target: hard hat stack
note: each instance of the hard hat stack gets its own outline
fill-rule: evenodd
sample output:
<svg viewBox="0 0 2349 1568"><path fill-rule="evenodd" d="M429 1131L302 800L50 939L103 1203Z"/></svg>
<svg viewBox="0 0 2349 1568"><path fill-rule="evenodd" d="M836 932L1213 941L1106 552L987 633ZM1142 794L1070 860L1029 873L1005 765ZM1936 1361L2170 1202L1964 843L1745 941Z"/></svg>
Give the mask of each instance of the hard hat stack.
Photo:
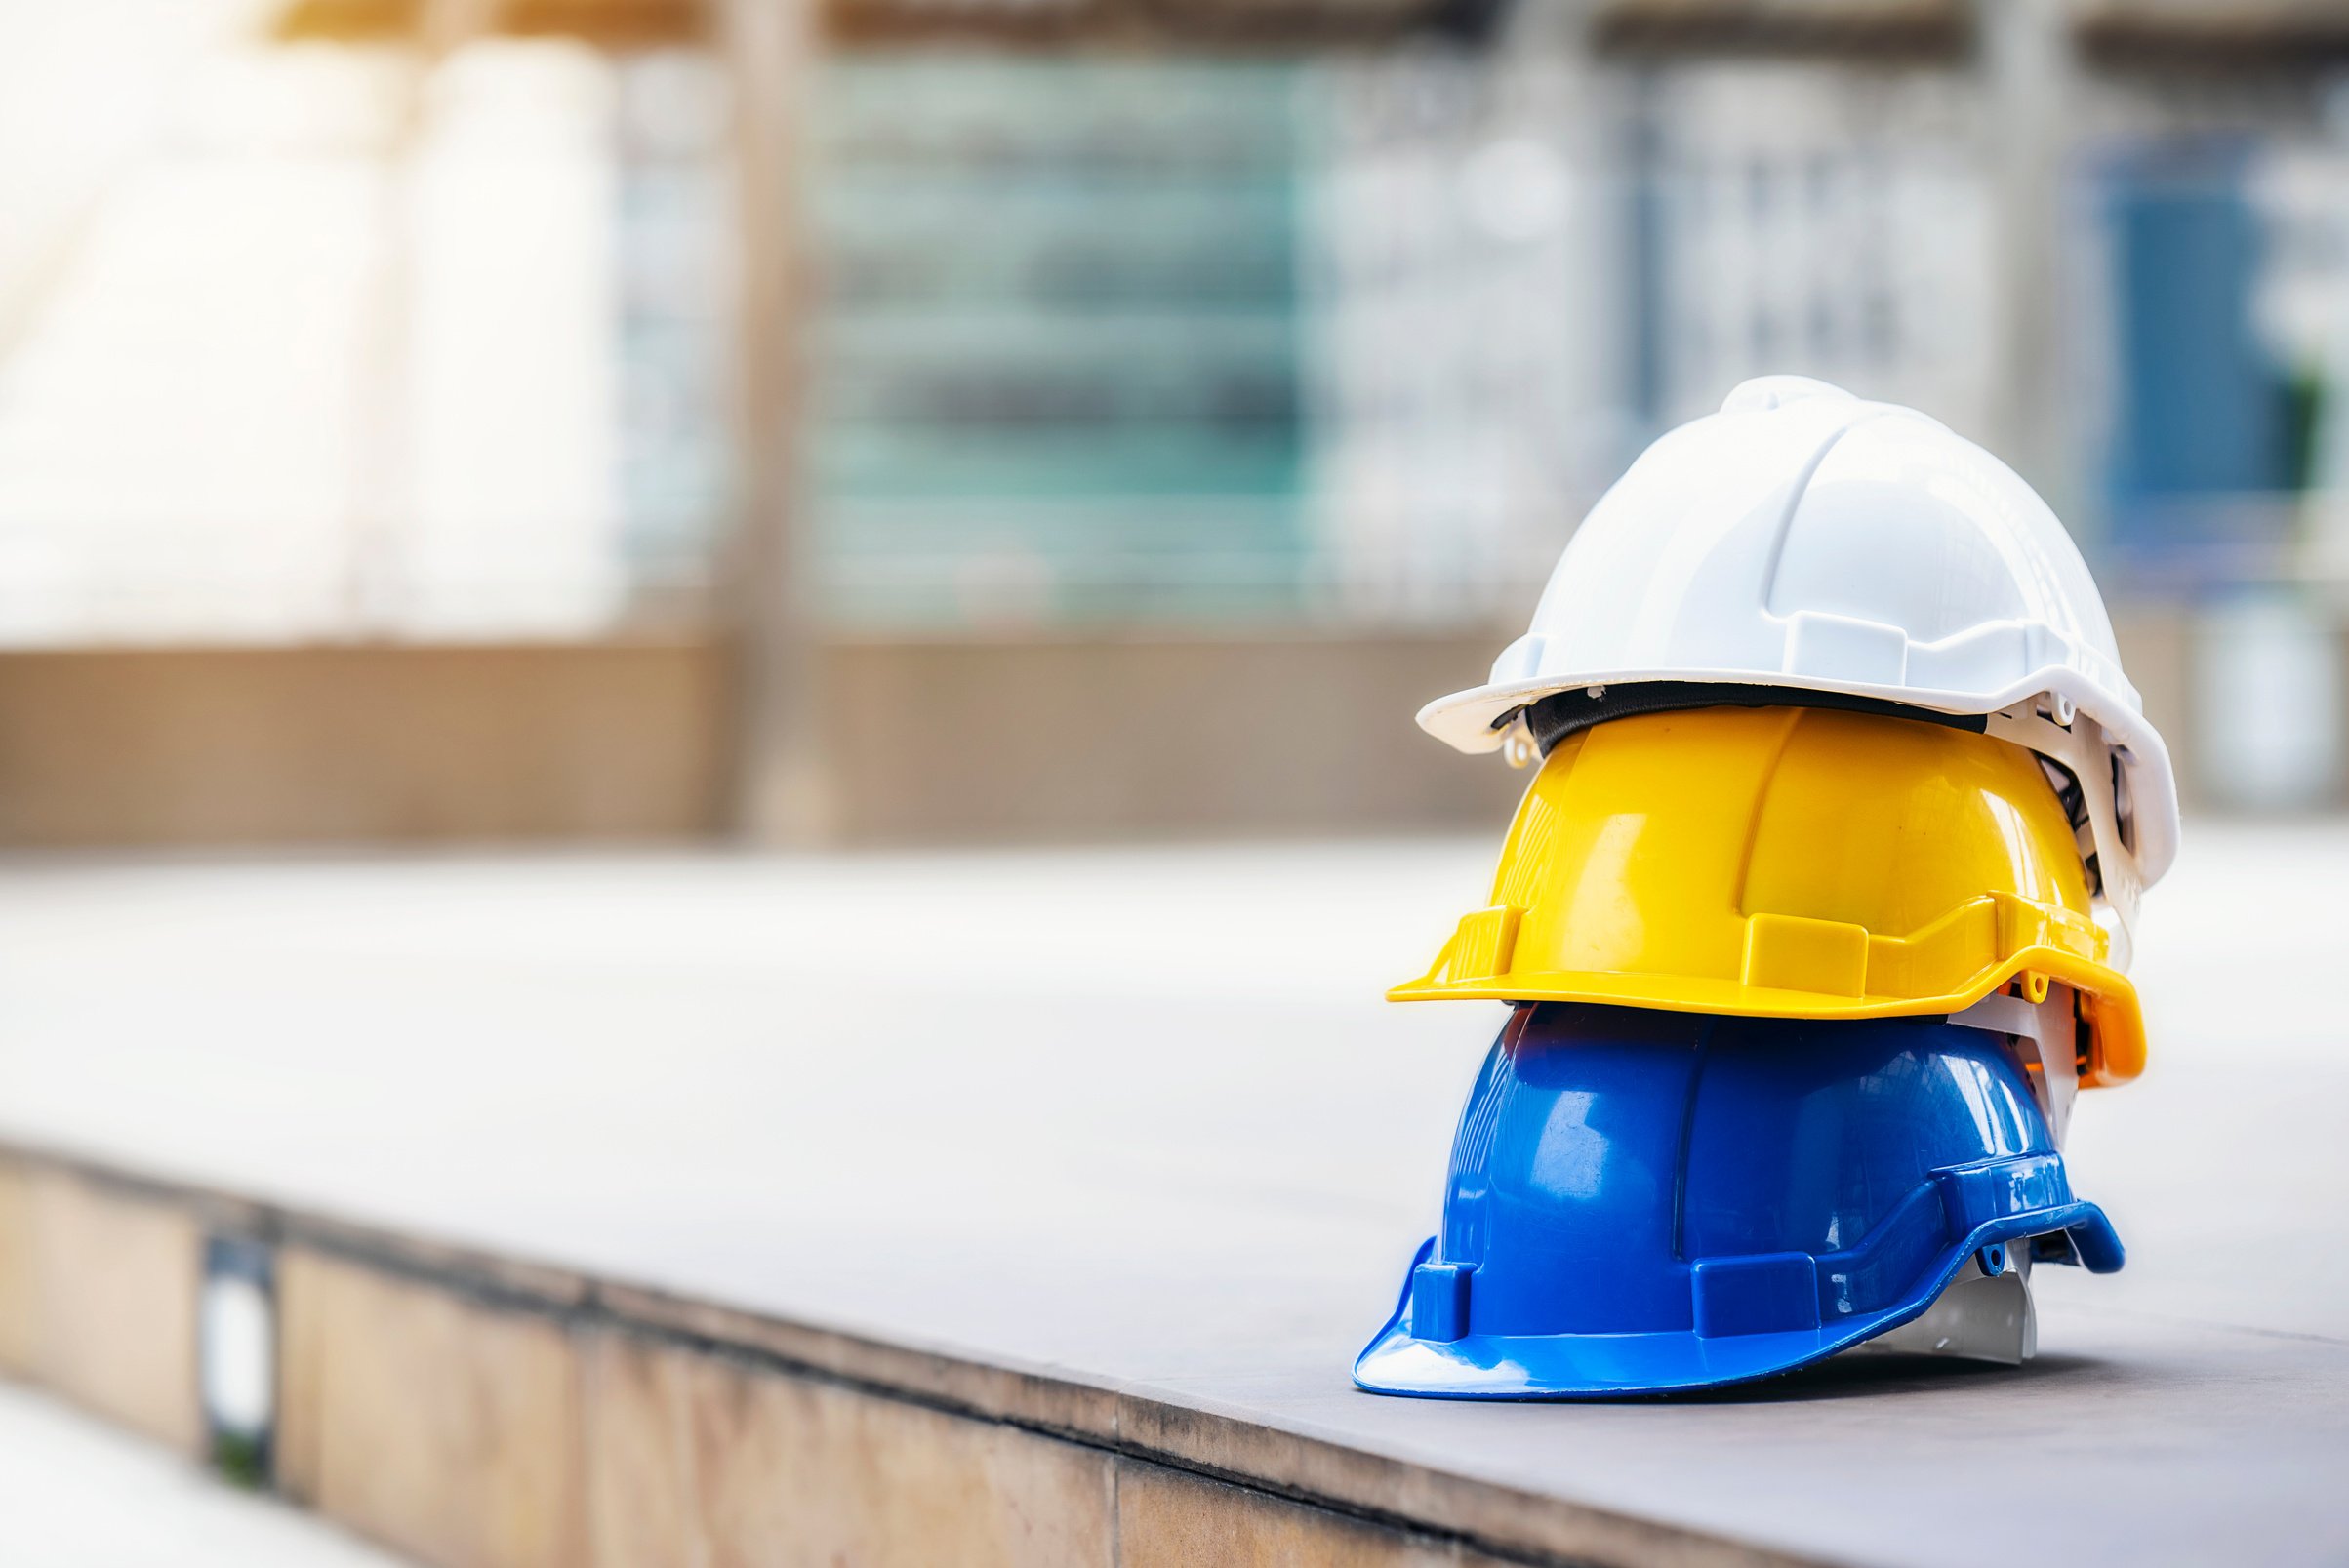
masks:
<svg viewBox="0 0 2349 1568"><path fill-rule="evenodd" d="M1415 1259L1395 1314L1357 1360L1356 1381L1372 1391L1454 1397L1589 1397L1702 1387L1766 1377L1861 1346L2017 1363L2034 1351L2033 1264L2118 1269L2124 1251L2100 1209L2074 1196L2060 1147L2077 1088L2124 1083L2143 1068L2144 1029L2126 967L2140 891L2168 866L2178 834L2170 762L2126 678L2094 583L2061 525L2029 487L1989 454L1921 415L1793 377L1740 385L1721 412L1666 435L1642 456L1574 535L1523 636L1481 686L1430 704L1419 722L1454 746L1541 763L1508 835L1489 899L1462 917L1432 969L1394 997L1501 999L1514 1005L1459 1123L1439 1234Z"/></svg>

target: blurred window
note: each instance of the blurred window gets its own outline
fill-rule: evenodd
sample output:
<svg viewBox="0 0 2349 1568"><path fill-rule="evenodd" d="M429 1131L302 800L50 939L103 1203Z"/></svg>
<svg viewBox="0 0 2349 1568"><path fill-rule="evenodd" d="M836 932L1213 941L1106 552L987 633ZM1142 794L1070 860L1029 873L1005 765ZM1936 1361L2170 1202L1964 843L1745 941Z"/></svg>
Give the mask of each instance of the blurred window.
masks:
<svg viewBox="0 0 2349 1568"><path fill-rule="evenodd" d="M483 41L427 66L416 52L388 47L278 46L212 38L153 85L161 106L142 137L84 176L0 340L0 643L584 635L696 612L724 501L721 102L709 62L671 52L614 57L556 41ZM101 78L118 60L82 61Z"/></svg>
<svg viewBox="0 0 2349 1568"><path fill-rule="evenodd" d="M1577 166L1575 141L1588 119L1568 71L1455 49L1424 48L1309 60L1230 61L873 55L834 64L817 123L816 194L826 278L816 347L810 472L839 617L872 630L1043 623L1294 621L1481 622L1527 599L1620 448L1626 418L1604 369L1619 353L1611 310L1616 207L1604 172Z"/></svg>
<svg viewBox="0 0 2349 1568"><path fill-rule="evenodd" d="M807 103L805 237L816 282L805 342L804 504L824 610L845 633L889 636L1063 624L1482 626L1519 618L1578 518L1644 442L1756 373L1803 372L1925 409L1969 435L1996 430L1997 261L1981 82L1964 68L1741 60L1584 60L1534 44L1231 55L871 48L830 57ZM413 42L265 44L230 25L243 1L87 0L0 62L0 643L604 636L709 623L732 493L735 222L724 71L706 50L491 37L431 57ZM2299 576L2349 583L2349 402L2335 393L2349 350L2349 143L2314 91L2243 115L2108 81L2084 98L2070 267L2052 311L2080 390L2067 519L2140 586Z"/></svg>
<svg viewBox="0 0 2349 1568"><path fill-rule="evenodd" d="M1298 258L1306 88L1294 65L1042 61L915 56L843 60L830 70L815 125L814 201L823 261L807 459L834 613L849 623L916 626L978 621L1293 613L1303 582L1305 457Z"/></svg>

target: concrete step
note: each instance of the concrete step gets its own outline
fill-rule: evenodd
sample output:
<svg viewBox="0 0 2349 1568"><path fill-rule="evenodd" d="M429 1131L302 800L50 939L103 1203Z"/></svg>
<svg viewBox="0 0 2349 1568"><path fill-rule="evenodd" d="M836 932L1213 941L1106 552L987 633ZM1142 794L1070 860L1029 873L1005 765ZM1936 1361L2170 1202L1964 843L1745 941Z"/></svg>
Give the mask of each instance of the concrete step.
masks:
<svg viewBox="0 0 2349 1568"><path fill-rule="evenodd" d="M1434 1214L1451 1122L1498 1010L1378 1003L1480 895L1486 844L760 861L680 857L155 865L26 862L1 884L0 1361L192 1453L208 1448L195 1334L206 1258L264 1266L275 1291L275 1480L287 1495L431 1563L1860 1562L1933 1565L1979 1559L2298 1562L2349 1554L2349 1302L2337 1115L2349 1069L2333 1044L2329 886L2349 866L2349 834L2202 829L2151 907L2140 976L2156 1034L2148 1078L2083 1103L2071 1149L2078 1185L2114 1212L2133 1258L2111 1279L2042 1275L2040 1359L2020 1370L1856 1361L1713 1398L1518 1408L1371 1398L1347 1377Z"/></svg>

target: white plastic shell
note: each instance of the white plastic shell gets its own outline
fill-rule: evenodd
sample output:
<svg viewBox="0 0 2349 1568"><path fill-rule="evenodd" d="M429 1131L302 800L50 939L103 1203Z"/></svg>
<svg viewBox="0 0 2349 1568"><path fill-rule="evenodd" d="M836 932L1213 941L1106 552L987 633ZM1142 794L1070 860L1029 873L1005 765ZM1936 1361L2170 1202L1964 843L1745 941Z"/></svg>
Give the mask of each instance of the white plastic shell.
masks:
<svg viewBox="0 0 2349 1568"><path fill-rule="evenodd" d="M2179 833L2170 757L2126 675L2100 593L2070 536L2036 493L1998 459L1924 415L1796 377L1744 382L1719 412L1662 436L1602 498L1566 546L1524 635L1501 654L1486 684L1433 702L1418 716L1422 727L1464 752L1496 749L1519 707L1559 691L1654 680L1760 684L1871 697L1956 714L2017 712L2045 720L2013 730L2074 738L2034 748L2075 767L2091 736L2100 759L2081 782L2104 816L2093 844L2123 928L2133 923L2134 893L2168 869Z"/></svg>

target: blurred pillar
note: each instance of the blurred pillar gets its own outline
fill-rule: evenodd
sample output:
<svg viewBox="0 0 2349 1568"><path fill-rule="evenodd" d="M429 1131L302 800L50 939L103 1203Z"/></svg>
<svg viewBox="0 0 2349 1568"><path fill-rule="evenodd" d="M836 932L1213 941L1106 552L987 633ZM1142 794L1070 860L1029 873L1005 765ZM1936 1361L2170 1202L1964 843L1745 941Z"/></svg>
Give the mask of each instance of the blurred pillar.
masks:
<svg viewBox="0 0 2349 1568"><path fill-rule="evenodd" d="M2077 511L2077 476L2069 470L2072 429L2063 390L2065 334L2058 301L2062 283L2063 189L2071 159L2067 102L2075 90L2070 7L2047 0L1978 0L1978 36L1984 81L1997 279L1992 364L1993 428L1979 433L2067 518Z"/></svg>
<svg viewBox="0 0 2349 1568"><path fill-rule="evenodd" d="M438 60L467 43L497 33L498 0L427 0L416 11L414 34L428 58Z"/></svg>
<svg viewBox="0 0 2349 1568"><path fill-rule="evenodd" d="M806 534L798 460L807 255L799 234L801 133L819 33L812 0L719 0L719 36L731 85L738 232L737 512L727 580L737 707L731 817L735 829L753 842L782 845L811 844L830 836L833 822L822 732L815 550Z"/></svg>

